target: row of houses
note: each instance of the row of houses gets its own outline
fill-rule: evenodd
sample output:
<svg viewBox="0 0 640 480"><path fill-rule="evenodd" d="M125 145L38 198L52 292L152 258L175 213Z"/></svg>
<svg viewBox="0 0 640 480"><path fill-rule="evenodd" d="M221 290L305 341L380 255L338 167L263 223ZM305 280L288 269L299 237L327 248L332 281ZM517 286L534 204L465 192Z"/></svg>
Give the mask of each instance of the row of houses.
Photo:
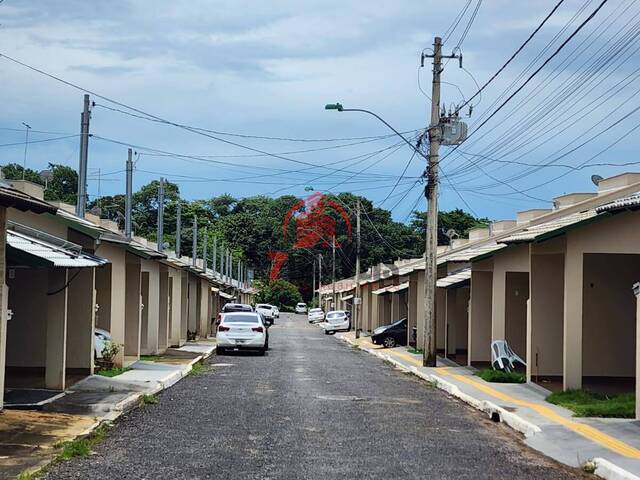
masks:
<svg viewBox="0 0 640 480"><path fill-rule="evenodd" d="M478 367L489 365L491 360L490 343L504 338L516 353L526 360L526 381L537 383L550 390L585 389L606 392L635 392L640 399L640 382L635 382L640 363L637 335L640 312L636 296L640 292L640 173L626 173L599 181L596 192L567 194L553 199L553 209L535 209L518 212L516 220L497 221L486 227L472 229L467 238L453 240L452 245L438 248L437 312L437 352L459 364ZM404 317L408 318L410 342L421 346L424 327L424 258L397 260L393 265L379 264L361 275L361 328L366 332ZM337 308L352 308L355 291L355 279L345 279L336 284ZM321 293L330 303L333 285L326 285Z"/></svg>
<svg viewBox="0 0 640 480"><path fill-rule="evenodd" d="M249 284L213 271L202 258L177 257L173 252L161 251L156 244L139 237L126 238L115 223L88 213L84 218L76 216L74 206L45 200L42 186L26 181L1 181L0 188L0 274L6 280L0 283L2 306L0 314L0 410L3 405L4 391L12 389L37 388L63 390L79 380L95 372L94 332L97 327L109 332L113 342L120 347L114 361L116 367L126 367L139 360L141 355L163 354L168 348L182 346L190 339L207 338L212 332L212 320L223 304L233 298L249 303L254 292Z"/></svg>

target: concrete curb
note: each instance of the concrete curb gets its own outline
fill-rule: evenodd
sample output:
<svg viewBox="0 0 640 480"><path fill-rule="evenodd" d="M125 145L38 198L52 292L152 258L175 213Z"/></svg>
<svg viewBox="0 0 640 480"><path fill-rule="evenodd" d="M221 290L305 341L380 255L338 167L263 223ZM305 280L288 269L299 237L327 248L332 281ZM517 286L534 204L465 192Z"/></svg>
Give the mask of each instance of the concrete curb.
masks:
<svg viewBox="0 0 640 480"><path fill-rule="evenodd" d="M392 364L401 371L410 373L430 383L454 397L459 399L476 409L485 412L493 421L504 423L511 428L521 433L527 438L543 431L540 427L505 409L491 402L480 400L463 392L455 385L434 374L421 373L416 366L408 366L396 360L389 355L382 352L358 346L360 350L364 351ZM595 474L599 477L609 480L640 480L639 477L603 458L596 457L592 460L596 466ZM340 334L337 338L353 346L358 344L346 336Z"/></svg>

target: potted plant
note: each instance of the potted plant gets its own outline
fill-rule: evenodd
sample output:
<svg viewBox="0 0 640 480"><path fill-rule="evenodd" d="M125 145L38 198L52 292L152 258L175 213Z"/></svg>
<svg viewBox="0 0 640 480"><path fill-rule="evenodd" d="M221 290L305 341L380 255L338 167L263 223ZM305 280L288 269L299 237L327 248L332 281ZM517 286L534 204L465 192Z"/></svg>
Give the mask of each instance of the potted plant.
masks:
<svg viewBox="0 0 640 480"><path fill-rule="evenodd" d="M120 346L112 341L107 341L104 345L102 352L102 358L97 360L98 366L102 369L108 370L114 368L114 361L116 357L120 350Z"/></svg>

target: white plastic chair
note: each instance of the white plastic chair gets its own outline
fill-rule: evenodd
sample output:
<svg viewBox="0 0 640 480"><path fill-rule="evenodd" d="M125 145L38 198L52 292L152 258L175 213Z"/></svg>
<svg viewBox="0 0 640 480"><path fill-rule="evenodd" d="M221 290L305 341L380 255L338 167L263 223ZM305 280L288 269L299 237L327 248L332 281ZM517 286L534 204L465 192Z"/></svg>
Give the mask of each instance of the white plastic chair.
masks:
<svg viewBox="0 0 640 480"><path fill-rule="evenodd" d="M518 363L526 367L526 363L511 349L505 340L496 340L491 343L492 361L492 365L494 369L510 372L515 368L515 364Z"/></svg>

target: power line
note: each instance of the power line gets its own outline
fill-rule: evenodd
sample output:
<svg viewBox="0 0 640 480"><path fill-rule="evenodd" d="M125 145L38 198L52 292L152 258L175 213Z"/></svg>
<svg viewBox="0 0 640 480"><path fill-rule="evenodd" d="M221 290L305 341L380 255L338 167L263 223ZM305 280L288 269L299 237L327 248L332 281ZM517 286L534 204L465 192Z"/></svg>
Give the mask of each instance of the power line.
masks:
<svg viewBox="0 0 640 480"><path fill-rule="evenodd" d="M459 49L466 38L471 27L478 13L480 7L482 3L482 0L478 0L475 8L466 27L457 44L456 48Z"/></svg>
<svg viewBox="0 0 640 480"><path fill-rule="evenodd" d="M512 55L498 70L494 75L479 88L479 90L457 109L460 110L470 102L486 88L515 58L534 37L565 0L559 0L559 1L536 28Z"/></svg>
<svg viewBox="0 0 640 480"><path fill-rule="evenodd" d="M467 0L467 3L454 19L443 35L444 39L443 40L443 44L447 42L450 37L454 32L468 9L470 5L472 0Z"/></svg>

